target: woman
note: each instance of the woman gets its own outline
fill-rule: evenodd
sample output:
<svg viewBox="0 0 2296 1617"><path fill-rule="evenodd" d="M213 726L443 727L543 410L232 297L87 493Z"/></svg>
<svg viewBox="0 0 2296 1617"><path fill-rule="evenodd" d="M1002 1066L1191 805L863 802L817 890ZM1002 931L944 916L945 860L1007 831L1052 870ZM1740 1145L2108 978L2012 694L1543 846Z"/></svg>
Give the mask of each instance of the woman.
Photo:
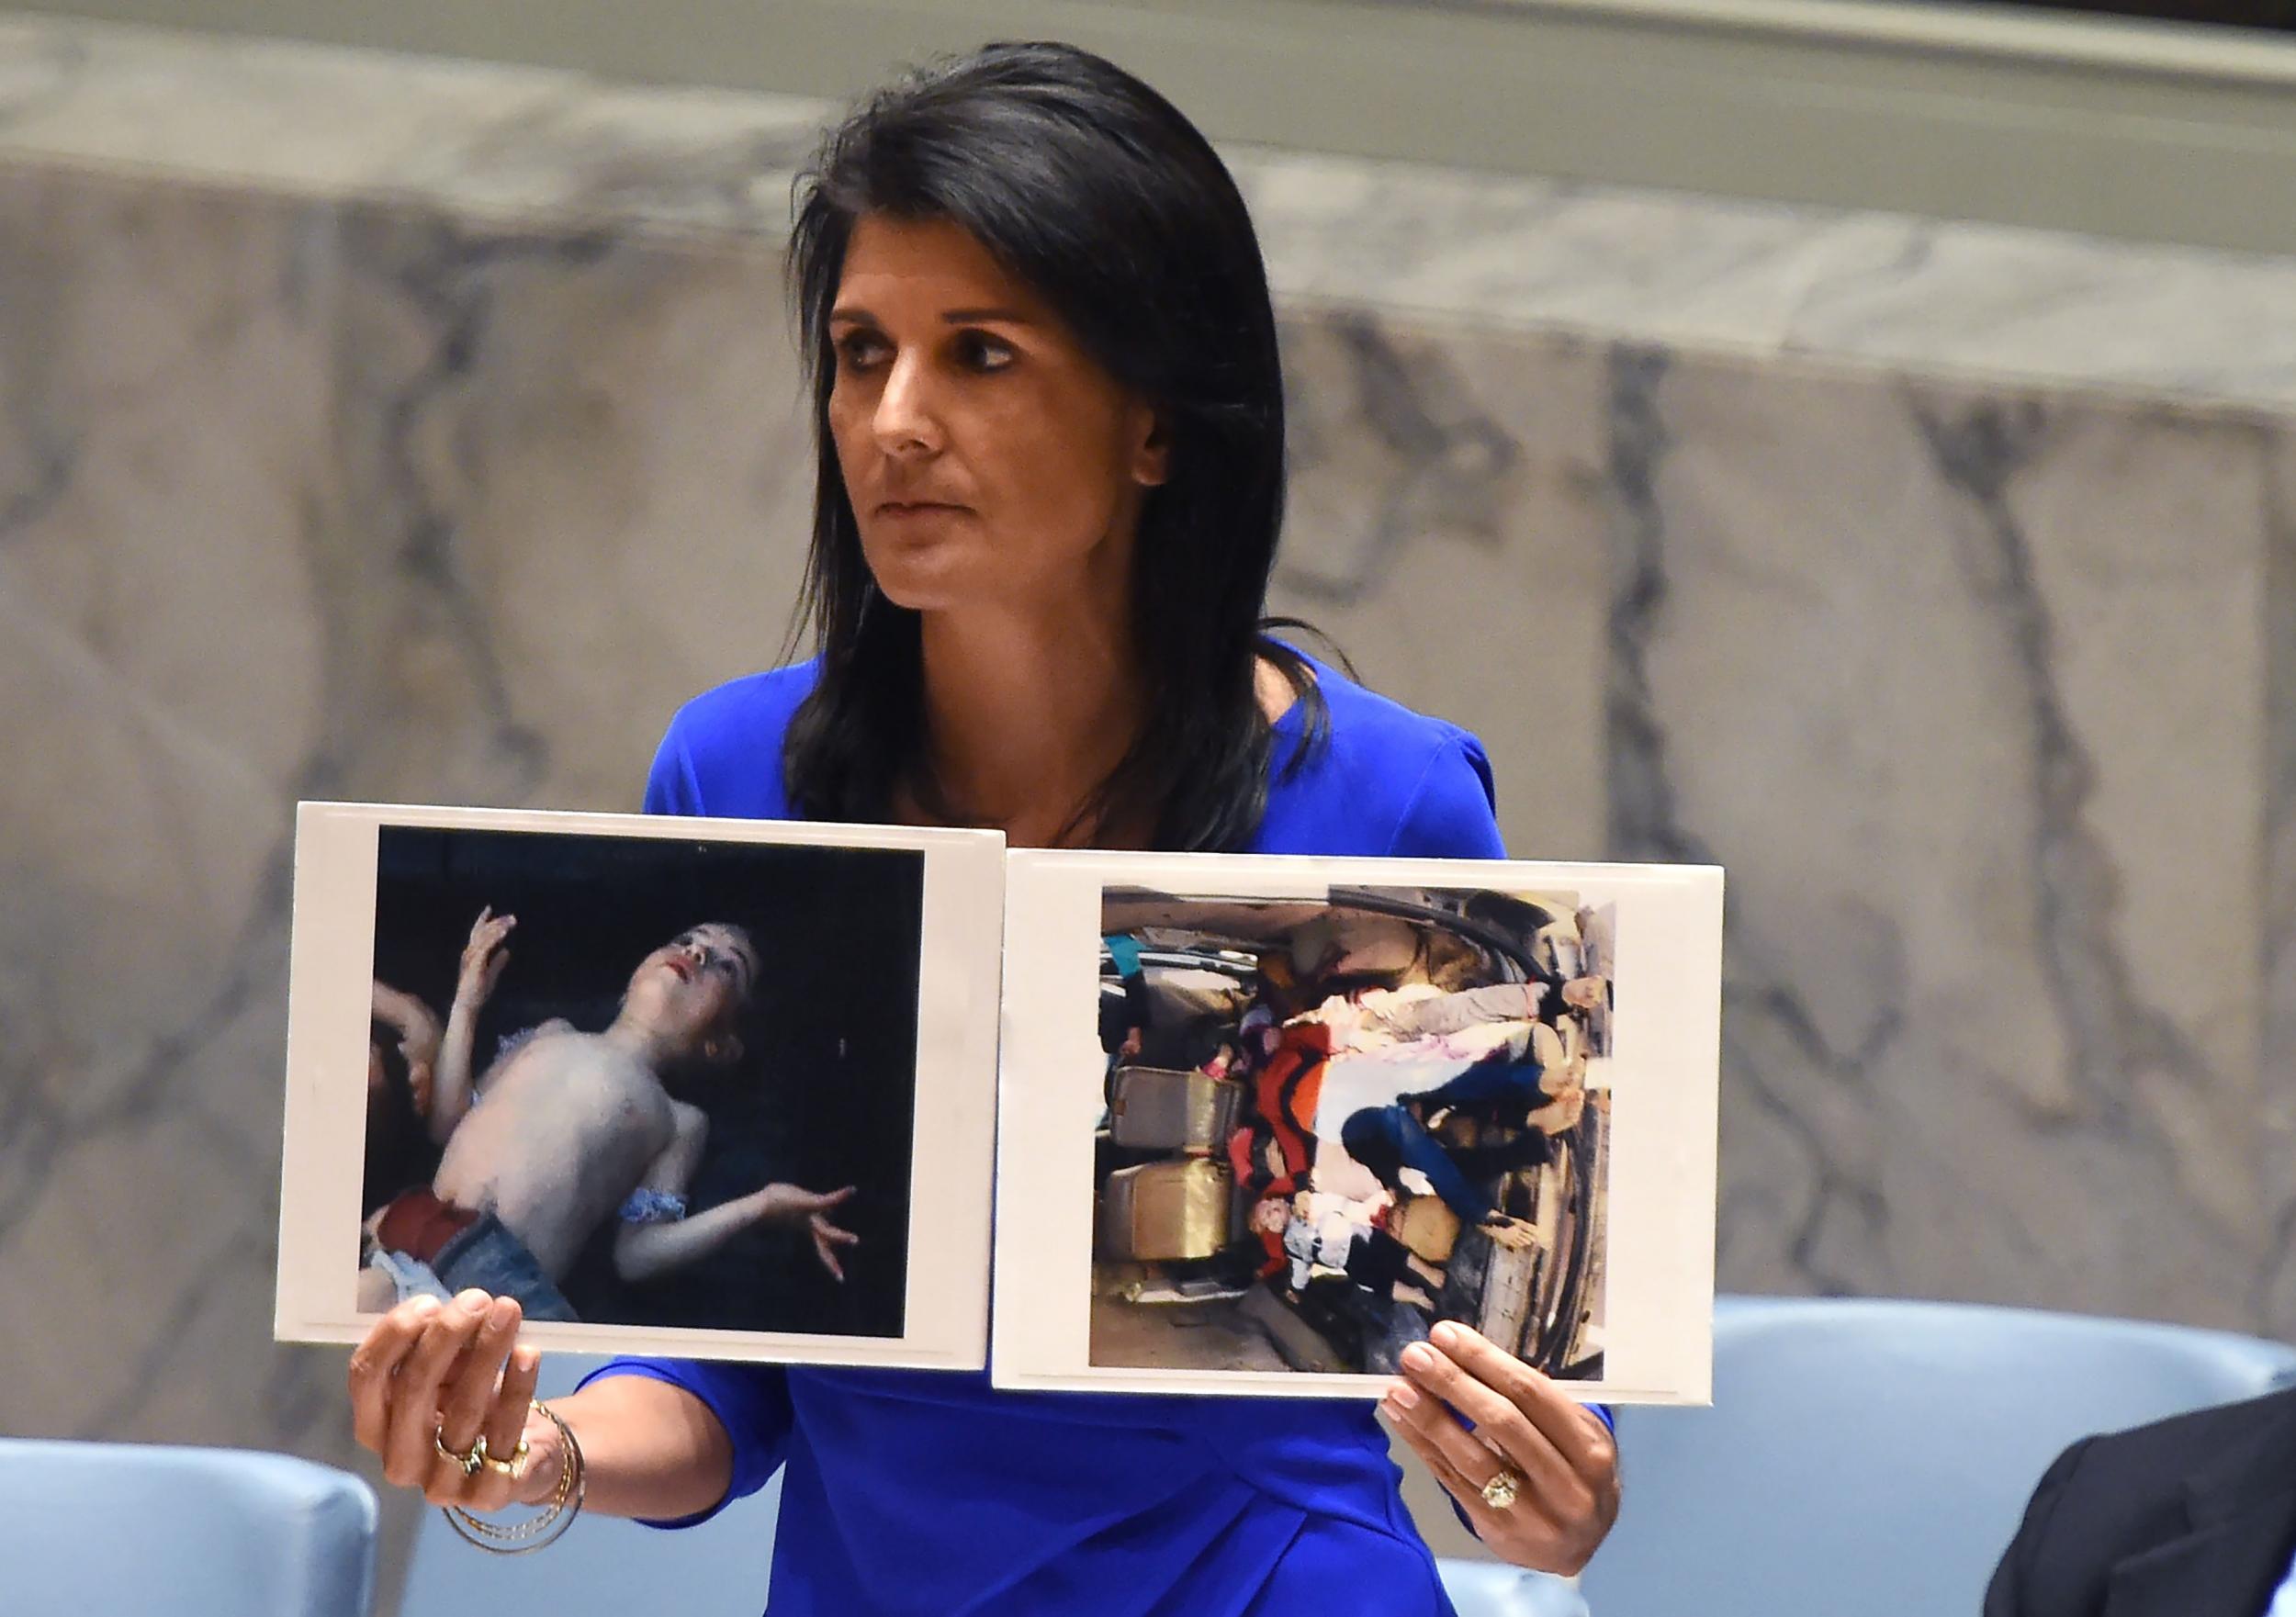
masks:
<svg viewBox="0 0 2296 1617"><path fill-rule="evenodd" d="M995 825L1016 843L1364 855L1497 857L1487 760L1471 736L1381 701L1261 632L1283 498L1281 376L1265 275L1244 205L1208 142L1164 99L1104 62L1064 46L995 46L884 91L828 138L801 188L792 261L820 441L808 597L818 658L721 687L680 712L657 757L646 803L654 812ZM446 1308L413 1300L375 1327L351 1364L355 1428L392 1481L478 1510L546 1500L578 1463L591 1508L662 1522L696 1520L786 1467L771 1591L772 1615L1098 1611L1413 1616L1449 1611L1370 1410L1336 1402L1000 1394L985 1376L619 1362L545 1413L527 1411L536 1363L512 1304L474 1294ZM1574 1571L1598 1544L1617 1507L1613 1452L1602 1420L1466 1331L1413 1350L1383 1408L1491 1546L1519 1564ZM482 1436L494 1457L530 1445L517 1467L460 1464Z"/></svg>

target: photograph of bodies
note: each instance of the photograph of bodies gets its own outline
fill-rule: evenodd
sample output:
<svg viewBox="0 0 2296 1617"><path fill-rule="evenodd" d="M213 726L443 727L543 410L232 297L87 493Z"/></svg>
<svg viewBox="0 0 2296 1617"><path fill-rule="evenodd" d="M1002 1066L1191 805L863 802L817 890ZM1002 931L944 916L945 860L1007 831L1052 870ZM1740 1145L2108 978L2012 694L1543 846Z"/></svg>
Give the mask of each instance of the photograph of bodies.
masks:
<svg viewBox="0 0 2296 1617"><path fill-rule="evenodd" d="M1154 1387L1159 1376L1267 1380L1285 1393L1395 1375L1401 1352L1444 1319L1461 1321L1559 1381L1613 1384L1616 1078L1627 1072L1647 1102L1653 1067L1637 1048L1684 940L1677 915L1648 978L1637 970L1643 939L1630 879L1567 885L1523 865L1478 883L1385 882L1338 869L1312 889L1240 893L1175 882L1103 881L1089 895L1012 880L1010 982L1042 981L1043 994L1013 1004L1002 1093L1007 1131L1052 1103L1089 1145L1062 1153L1089 1190L1089 1231L1072 1215L1069 1239L1087 1255L1078 1376ZM1658 1265L1711 1288L1711 1198L1655 1211L1687 1263ZM1089 976L1059 960L1033 920L1073 936L1079 896L1096 900ZM1688 1115L1711 1110L1712 1054L1675 1072ZM1715 1024L1718 987L1703 985L1671 1010L1693 1026ZM1003 1194L1056 1193L1034 1165ZM997 1368L1018 1375L1000 1319ZM1065 995L1088 995L1087 1009L1052 999L1054 972ZM1718 879L1707 933L1718 943ZM1019 1351L1046 1373L1052 1355Z"/></svg>
<svg viewBox="0 0 2296 1617"><path fill-rule="evenodd" d="M329 1167L356 1189L327 1239L326 1277L355 1316L372 1316L418 1294L449 1297L469 1286L516 1298L535 1326L739 1336L757 1356L792 1357L772 1341L854 1338L893 1350L955 1325L915 1319L917 1225L948 1223L945 1194L920 1207L919 1141L929 1139L941 1179L971 1151L970 1203L985 1218L995 993L993 920L943 916L940 930L970 926L974 981L961 989L975 1027L926 1030L929 859L925 848L699 837L690 822L634 819L649 836L478 825L358 824L362 836L329 838L323 816L316 848L298 850L298 932L364 934L368 960L310 981L298 949L296 1009L324 1001L325 1030L295 1027L290 1089L325 1108L289 1122L326 1123L355 1151ZM919 1129L929 1084L944 1108L969 1087L968 1122L951 1136ZM1000 845L995 837L942 850L971 855L992 918ZM369 870L359 920L325 905L361 885L346 861ZM309 1129L290 1140L290 1178L313 1147ZM985 1243L974 1240L973 1285L985 1290Z"/></svg>

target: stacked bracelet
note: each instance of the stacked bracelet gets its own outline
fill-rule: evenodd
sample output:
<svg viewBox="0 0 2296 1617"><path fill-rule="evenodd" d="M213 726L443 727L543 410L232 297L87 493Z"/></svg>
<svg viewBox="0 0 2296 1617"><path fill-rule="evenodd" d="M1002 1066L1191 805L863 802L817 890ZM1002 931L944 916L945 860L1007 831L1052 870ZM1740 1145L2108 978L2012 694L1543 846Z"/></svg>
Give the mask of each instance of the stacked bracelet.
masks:
<svg viewBox="0 0 2296 1617"><path fill-rule="evenodd" d="M585 1491L583 1454L566 1420L546 1405L535 1399L530 1407L555 1425L561 1440L562 1455L557 1484L542 1514L507 1528L481 1519L458 1505L442 1506L442 1511L459 1535L478 1547L499 1555L519 1555L535 1552L556 1542L571 1525L582 1508ZM482 1437L472 1451L482 1462L486 1460ZM486 1461L494 1465L515 1465L517 1455L510 1462ZM523 1457L526 1446L522 1439L518 1454Z"/></svg>

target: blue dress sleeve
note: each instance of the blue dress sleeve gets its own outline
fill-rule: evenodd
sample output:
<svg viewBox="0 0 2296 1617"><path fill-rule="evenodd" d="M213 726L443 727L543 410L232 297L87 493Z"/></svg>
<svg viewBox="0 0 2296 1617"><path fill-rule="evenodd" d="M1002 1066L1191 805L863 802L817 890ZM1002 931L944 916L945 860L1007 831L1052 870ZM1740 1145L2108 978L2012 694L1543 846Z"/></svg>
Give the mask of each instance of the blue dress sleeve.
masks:
<svg viewBox="0 0 2296 1617"><path fill-rule="evenodd" d="M1495 816L1495 787L1488 756L1480 742L1469 733L1453 730L1446 733L1425 763L1403 811L1387 851L1390 858L1505 859L1504 842Z"/></svg>
<svg viewBox="0 0 2296 1617"><path fill-rule="evenodd" d="M782 1465L793 1422L786 1372L778 1366L631 1357L614 1359L584 1377L581 1386L610 1376L637 1376L677 1386L701 1400L720 1421L733 1447L733 1476L726 1497L705 1510L685 1518L648 1523L663 1527L684 1527L708 1520L731 1500L758 1491ZM648 777L643 805L646 813L692 815L705 813L680 721L673 720L658 749Z"/></svg>
<svg viewBox="0 0 2296 1617"><path fill-rule="evenodd" d="M636 1376L676 1386L701 1400L715 1416L732 1442L733 1464L731 1481L724 1498L703 1511L677 1519L646 1522L647 1525L666 1528L690 1527L709 1520L732 1500L759 1491L781 1465L793 1419L785 1370L779 1366L632 1357L614 1359L583 1377L580 1387L607 1376Z"/></svg>
<svg viewBox="0 0 2296 1617"><path fill-rule="evenodd" d="M646 814L695 815L702 813L691 757L684 741L680 723L674 718L658 746L648 774L642 809Z"/></svg>

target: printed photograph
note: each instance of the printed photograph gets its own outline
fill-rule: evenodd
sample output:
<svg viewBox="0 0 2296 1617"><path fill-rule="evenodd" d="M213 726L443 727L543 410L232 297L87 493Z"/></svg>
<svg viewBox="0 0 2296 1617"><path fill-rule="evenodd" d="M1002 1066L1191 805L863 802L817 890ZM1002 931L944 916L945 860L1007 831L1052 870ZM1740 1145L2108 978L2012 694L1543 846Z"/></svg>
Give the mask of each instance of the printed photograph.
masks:
<svg viewBox="0 0 2296 1617"><path fill-rule="evenodd" d="M517 1297L532 1320L897 1338L904 1333L917 1118L920 948L925 854L908 850L383 825L377 832L370 1013L364 1064L366 1082L357 1242L340 1249L362 1313L473 1286Z"/></svg>
<svg viewBox="0 0 2296 1617"><path fill-rule="evenodd" d="M1576 892L1332 886L1322 900L1189 897L1114 885L1102 893L1097 1015L1102 1103L1092 1148L1095 1224L1088 1360L1097 1368L1391 1374L1402 1351L1443 1319L1462 1321L1559 1379L1603 1376L1616 905L1583 904Z"/></svg>

